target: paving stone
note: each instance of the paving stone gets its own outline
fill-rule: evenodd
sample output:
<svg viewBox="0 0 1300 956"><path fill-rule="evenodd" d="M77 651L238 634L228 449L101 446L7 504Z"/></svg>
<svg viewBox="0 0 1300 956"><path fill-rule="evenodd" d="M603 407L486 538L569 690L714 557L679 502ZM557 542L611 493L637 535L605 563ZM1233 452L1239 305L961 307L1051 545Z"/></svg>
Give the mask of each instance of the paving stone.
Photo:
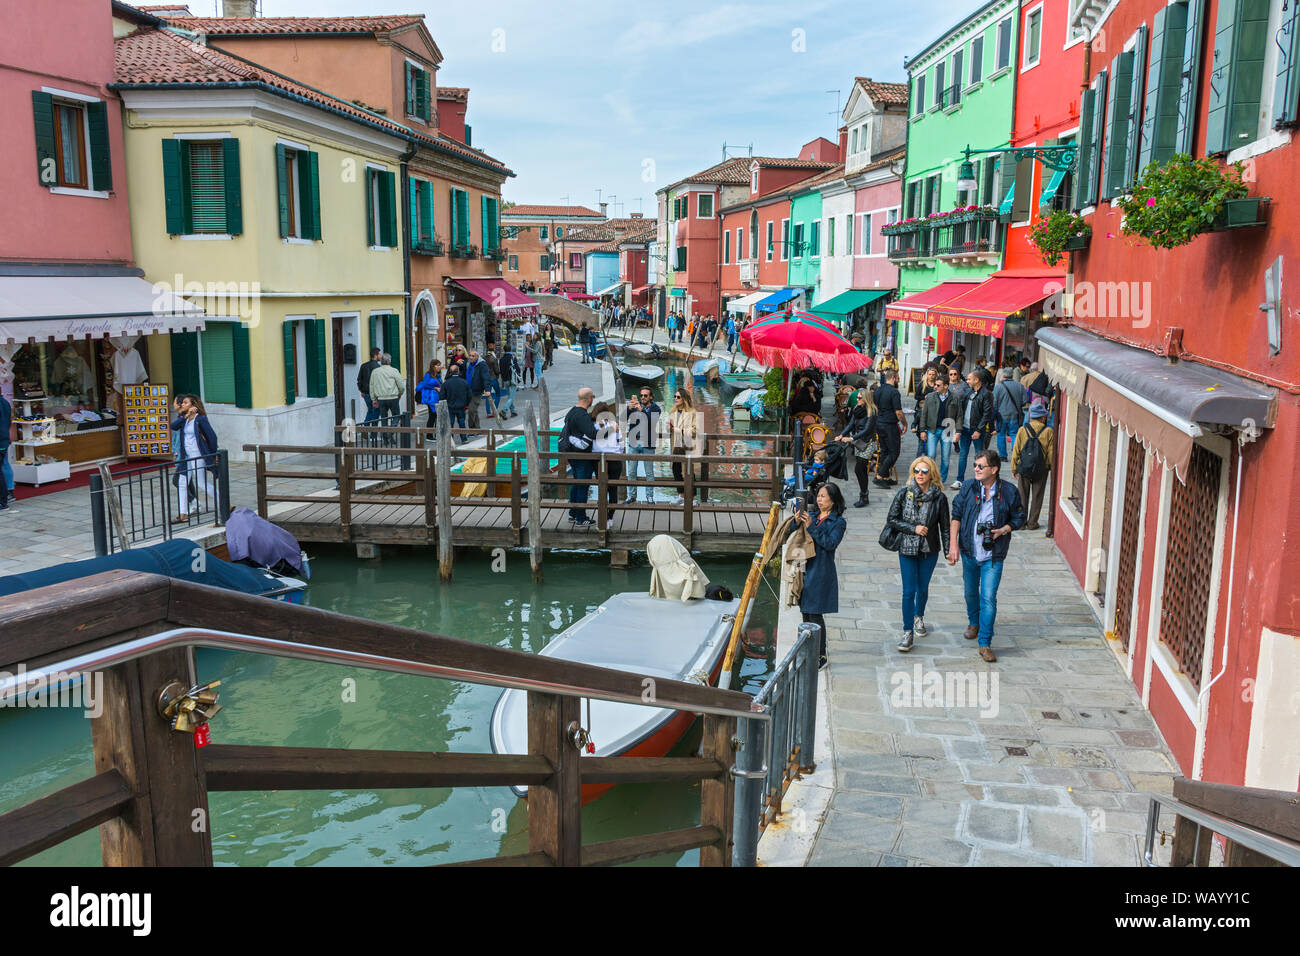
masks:
<svg viewBox="0 0 1300 956"><path fill-rule="evenodd" d="M977 851L977 856L973 862L974 866L989 867L1044 867L1053 865L1028 855L1002 850L985 847L980 847Z"/></svg>
<svg viewBox="0 0 1300 956"><path fill-rule="evenodd" d="M896 732L902 732L907 730L906 721L900 717L892 717L879 714L864 714L849 712L842 712L836 708L832 718L833 725L838 728L884 734Z"/></svg>
<svg viewBox="0 0 1300 956"><path fill-rule="evenodd" d="M925 860L947 865L965 866L971 860L973 846L930 830L909 828L904 828L896 848L899 854L918 860Z"/></svg>
<svg viewBox="0 0 1300 956"><path fill-rule="evenodd" d="M1001 803L1023 805L1060 806L1062 802L1056 790L1049 788L1029 787L994 786L989 788L991 801Z"/></svg>
<svg viewBox="0 0 1300 956"><path fill-rule="evenodd" d="M1139 866L1139 854L1137 838L1127 834L1103 832L1093 835L1091 862L1097 866Z"/></svg>
<svg viewBox="0 0 1300 956"><path fill-rule="evenodd" d="M931 737L919 737L914 735L898 734L895 738L898 755L913 757L929 757L940 759L946 756L942 740Z"/></svg>
<svg viewBox="0 0 1300 956"><path fill-rule="evenodd" d="M1025 779L1024 774L1019 765L1007 763L997 764L966 764L966 779L975 782L982 782L1022 783Z"/></svg>
<svg viewBox="0 0 1300 956"><path fill-rule="evenodd" d="M976 732L974 725L971 721L922 718L914 718L911 722L911 730L915 733L967 737L974 736Z"/></svg>
<svg viewBox="0 0 1300 956"><path fill-rule="evenodd" d="M841 751L836 754L836 764L838 769L906 777L911 776L912 769L908 759L900 756Z"/></svg>
<svg viewBox="0 0 1300 956"><path fill-rule="evenodd" d="M880 714L883 710L883 703L878 694L859 694L837 693L833 685L831 697L834 713Z"/></svg>
<svg viewBox="0 0 1300 956"><path fill-rule="evenodd" d="M948 749L954 759L982 762L988 759L989 751L983 742L977 740L954 739L947 741Z"/></svg>
<svg viewBox="0 0 1300 956"><path fill-rule="evenodd" d="M1118 790L1127 789L1118 774L1109 771L1093 770L1084 770L1083 774L1088 784L1094 788L1102 790Z"/></svg>
<svg viewBox="0 0 1300 956"><path fill-rule="evenodd" d="M1079 815L1050 812L1046 810L1032 809L1028 811L1028 845L1037 852L1072 859L1082 859L1084 843L1084 821Z"/></svg>
<svg viewBox="0 0 1300 956"><path fill-rule="evenodd" d="M845 751L855 751L864 753L887 754L894 754L895 748L891 735L887 734L865 732L845 729L836 731L834 735L836 752Z"/></svg>
<svg viewBox="0 0 1300 956"><path fill-rule="evenodd" d="M1029 775L1033 782L1048 786L1081 788L1083 784L1083 778L1079 772L1069 769L1054 767L1036 767L1028 769Z"/></svg>
<svg viewBox="0 0 1300 956"><path fill-rule="evenodd" d="M1115 809L1120 809L1122 805L1117 795L1106 791L1083 789L1078 789L1068 792L1069 799L1077 805L1086 808L1096 807L1108 810Z"/></svg>
<svg viewBox="0 0 1300 956"><path fill-rule="evenodd" d="M827 813L818 836L818 844L829 840L849 844L864 851L889 851L897 838L900 828L897 822L881 820L873 817L847 813L831 809Z"/></svg>
<svg viewBox="0 0 1300 956"><path fill-rule="evenodd" d="M1120 749L1109 752L1116 767L1121 770L1128 771L1161 772L1173 772L1175 768L1170 760L1161 753L1155 750L1132 749L1134 750Z"/></svg>
<svg viewBox="0 0 1300 956"><path fill-rule="evenodd" d="M1127 775L1130 782L1135 789L1142 791L1172 794L1174 775L1167 774L1128 772Z"/></svg>
<svg viewBox="0 0 1300 956"><path fill-rule="evenodd" d="M906 777L890 776L852 771L845 771L842 777L843 787L847 789L890 794L914 795L919 793L920 789L916 781Z"/></svg>
<svg viewBox="0 0 1300 956"><path fill-rule="evenodd" d="M971 784L929 780L923 780L920 789L922 794L937 800L955 801L978 800L985 800L985 790L982 786Z"/></svg>
<svg viewBox="0 0 1300 956"><path fill-rule="evenodd" d="M1092 769L1108 768L1112 766L1111 762L1105 751L1099 748L1089 747L1052 746L1048 748L1053 763L1058 766Z"/></svg>
<svg viewBox="0 0 1300 956"><path fill-rule="evenodd" d="M969 808L965 826L966 834L973 839L988 840L1008 844L1016 844L1020 839L1021 813L1017 810L980 805L974 805Z"/></svg>
<svg viewBox="0 0 1300 956"><path fill-rule="evenodd" d="M832 809L849 813L869 816L885 820L894 820L899 818L903 810L904 798L900 796L892 796L847 790L840 790L835 793L831 803Z"/></svg>
<svg viewBox="0 0 1300 956"><path fill-rule="evenodd" d="M889 854L881 855L880 866L885 867L906 867L909 861L904 857Z"/></svg>
<svg viewBox="0 0 1300 956"><path fill-rule="evenodd" d="M809 866L818 867L873 867L878 865L881 857L880 852L864 851L849 844L828 840L819 840L813 851L809 860Z"/></svg>

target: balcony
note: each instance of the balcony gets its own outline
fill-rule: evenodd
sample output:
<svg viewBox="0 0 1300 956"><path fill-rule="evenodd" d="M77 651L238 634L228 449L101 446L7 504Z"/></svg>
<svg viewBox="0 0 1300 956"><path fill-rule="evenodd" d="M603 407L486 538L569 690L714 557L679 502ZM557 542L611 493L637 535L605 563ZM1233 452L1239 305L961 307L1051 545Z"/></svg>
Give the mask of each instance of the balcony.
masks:
<svg viewBox="0 0 1300 956"><path fill-rule="evenodd" d="M435 237L418 237L413 237L411 248L413 254L438 257L446 255L446 248L444 243Z"/></svg>
<svg viewBox="0 0 1300 956"><path fill-rule="evenodd" d="M450 256L454 258L470 259L479 258L478 246L470 244L468 245L452 245L450 249Z"/></svg>
<svg viewBox="0 0 1300 956"><path fill-rule="evenodd" d="M996 220L976 219L955 224L942 226L934 230L934 243L935 255L939 260L952 265L996 264L1000 261L1002 249L1001 245L1002 229Z"/></svg>
<svg viewBox="0 0 1300 956"><path fill-rule="evenodd" d="M757 283L759 275L759 260L750 258L752 259L744 259L739 261L739 278L742 283Z"/></svg>
<svg viewBox="0 0 1300 956"><path fill-rule="evenodd" d="M888 233L887 257L891 262L903 267L932 268L934 252L934 230L927 228L915 227L908 231Z"/></svg>
<svg viewBox="0 0 1300 956"><path fill-rule="evenodd" d="M482 254L482 258L489 260L501 262L506 260L507 254L505 250L498 248L485 250Z"/></svg>

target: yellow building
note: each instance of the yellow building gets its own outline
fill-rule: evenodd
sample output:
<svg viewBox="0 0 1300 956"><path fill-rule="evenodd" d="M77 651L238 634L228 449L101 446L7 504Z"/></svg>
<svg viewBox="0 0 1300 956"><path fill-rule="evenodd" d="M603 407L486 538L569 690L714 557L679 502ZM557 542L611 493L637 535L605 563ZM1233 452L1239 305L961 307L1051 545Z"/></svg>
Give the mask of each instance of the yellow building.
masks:
<svg viewBox="0 0 1300 956"><path fill-rule="evenodd" d="M183 294L208 312L204 331L170 335L170 349L156 349L150 379L201 396L223 446L238 460L244 443L331 444L335 422L366 415L355 381L372 345L388 350L399 369L407 370L402 318L406 310L400 196L401 163L411 152L412 132L398 123L174 32L145 28L116 39L116 89L125 106L125 146L134 256L156 288Z"/></svg>

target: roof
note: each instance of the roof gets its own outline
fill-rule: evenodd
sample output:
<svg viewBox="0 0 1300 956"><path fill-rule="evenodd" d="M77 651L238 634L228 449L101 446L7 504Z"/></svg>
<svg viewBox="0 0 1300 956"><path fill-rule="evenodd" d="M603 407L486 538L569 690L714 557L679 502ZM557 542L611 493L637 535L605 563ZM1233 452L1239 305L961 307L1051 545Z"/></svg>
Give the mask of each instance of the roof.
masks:
<svg viewBox="0 0 1300 956"><path fill-rule="evenodd" d="M881 154L859 172L873 171L899 161L905 158L907 149L905 144L899 146L892 150Z"/></svg>
<svg viewBox="0 0 1300 956"><path fill-rule="evenodd" d="M656 238L656 228L652 228L635 233L627 233L608 242L587 250L589 252L599 252L618 253L623 244L650 242Z"/></svg>
<svg viewBox="0 0 1300 956"><path fill-rule="evenodd" d="M149 11L154 8L146 8L130 5L118 0L112 0L113 15L139 24L158 25L162 22L155 13Z"/></svg>
<svg viewBox="0 0 1300 956"><path fill-rule="evenodd" d="M641 218L620 218L580 227L572 230L556 242L567 242L571 241L608 243L612 240L619 242L631 241L631 237L654 233L657 228L657 220Z"/></svg>
<svg viewBox="0 0 1300 956"><path fill-rule="evenodd" d="M498 160L442 134L430 136L416 132L381 115L302 83L241 57L212 48L165 29L140 28L115 40L115 80L111 87L117 89L164 87L240 86L259 87L273 93L313 104L407 139L459 157L508 175L514 174Z"/></svg>
<svg viewBox="0 0 1300 956"><path fill-rule="evenodd" d="M833 164L817 163L812 165L822 168L831 167L824 171L799 180L783 188L762 194L761 196L748 198L740 202L718 208L719 215L750 208L759 208L777 201L786 200L815 186L844 177L844 164Z"/></svg>
<svg viewBox="0 0 1300 956"><path fill-rule="evenodd" d="M585 207L569 205L536 205L518 204L501 211L501 216L556 216L604 218L603 214Z"/></svg>
<svg viewBox="0 0 1300 956"><path fill-rule="evenodd" d="M785 168L800 168L818 170L825 169L835 164L818 161L781 157L746 156L727 159L700 172L684 178L665 188L669 190L685 183L699 183L729 185L748 185L751 180L750 169L752 164L757 163L761 166Z"/></svg>
<svg viewBox="0 0 1300 956"><path fill-rule="evenodd" d="M816 174L797 183L791 188L799 192L815 188L826 183L835 181L844 177L845 170L844 163L840 163L822 173Z"/></svg>
<svg viewBox="0 0 1300 956"><path fill-rule="evenodd" d="M214 17L172 16L166 17L169 23L184 29L216 36L241 34L245 35L272 34L280 35L333 33L342 34L371 34L390 31L421 23L423 14L400 14L396 15L348 17ZM159 10L170 9L162 6Z"/></svg>
<svg viewBox="0 0 1300 956"><path fill-rule="evenodd" d="M451 100L459 102L467 102L469 92L469 88L452 87L439 85L437 89L437 98L440 100Z"/></svg>
<svg viewBox="0 0 1300 956"><path fill-rule="evenodd" d="M867 77L856 77L855 81L874 102L896 104L905 106L909 105L909 86L904 83L893 83L877 82Z"/></svg>

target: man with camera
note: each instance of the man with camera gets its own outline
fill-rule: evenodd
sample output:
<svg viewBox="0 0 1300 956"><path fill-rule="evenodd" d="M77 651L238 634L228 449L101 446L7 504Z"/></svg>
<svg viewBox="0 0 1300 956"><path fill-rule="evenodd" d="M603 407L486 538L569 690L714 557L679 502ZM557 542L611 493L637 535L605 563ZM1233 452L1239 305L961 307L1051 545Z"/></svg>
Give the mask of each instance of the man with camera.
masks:
<svg viewBox="0 0 1300 956"><path fill-rule="evenodd" d="M1005 559L1009 550L1010 533L1024 526L1025 514L1019 491L1015 485L999 478L1001 458L994 449L984 449L977 454L974 465L975 477L963 483L952 504L948 564L955 565L960 555L962 563L964 590L969 625L963 634L966 639L978 639L980 657L986 662L996 662L996 656L991 647L997 608L996 599Z"/></svg>

